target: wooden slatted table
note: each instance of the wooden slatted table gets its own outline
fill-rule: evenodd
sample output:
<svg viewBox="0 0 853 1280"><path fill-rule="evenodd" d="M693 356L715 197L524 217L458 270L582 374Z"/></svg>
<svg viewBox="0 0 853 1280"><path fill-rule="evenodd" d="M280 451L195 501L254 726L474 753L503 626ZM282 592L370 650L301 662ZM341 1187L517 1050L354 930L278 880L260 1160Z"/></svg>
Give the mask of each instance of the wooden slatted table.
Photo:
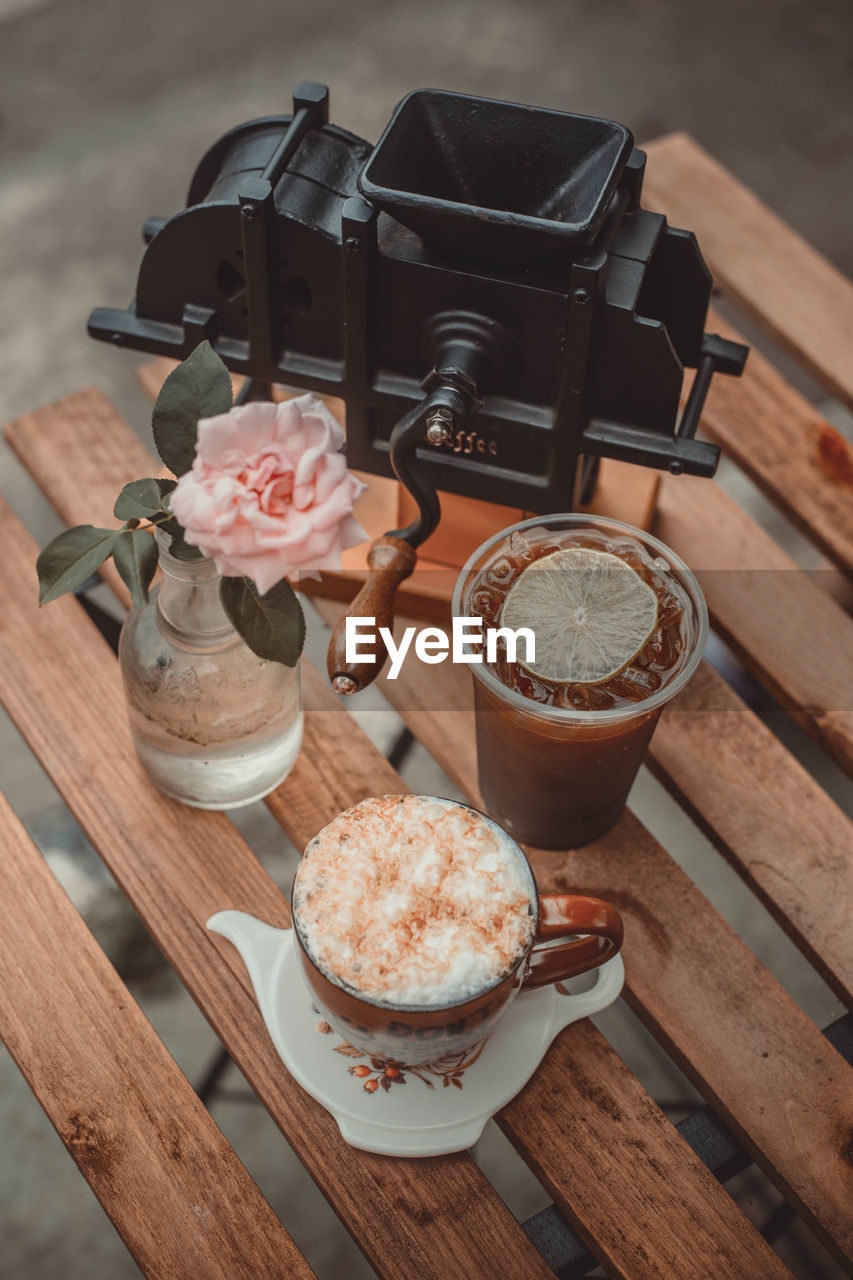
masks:
<svg viewBox="0 0 853 1280"><path fill-rule="evenodd" d="M380 1276L406 1278L579 1276L598 1263L625 1280L769 1280L791 1274L718 1181L754 1159L845 1268L853 1275L853 1034L847 1021L822 1034L633 813L590 847L556 855L530 851L543 889L580 889L616 901L625 917L626 1000L710 1104L675 1128L593 1025L578 1023L559 1036L533 1080L496 1120L552 1197L555 1208L520 1226L468 1154L418 1161L373 1157L345 1146L332 1119L291 1079L271 1046L237 952L203 927L214 910L234 906L286 927L289 906L226 816L185 809L154 792L139 771L124 723L123 700L114 654L73 597L38 611L33 584L36 546L7 505L0 505L6 583L0 626L0 699L232 1057ZM69 1150L147 1277L306 1276L313 1274L0 797L0 1033ZM853 998L853 824L718 673L707 664L662 719L649 754L652 769L844 1002ZM751 671L844 770L853 772L853 622L822 578L812 579L715 482L668 478L661 485L655 532L679 551L701 577L715 627ZM650 147L650 201L696 231L724 290L834 394L853 399L848 357L853 320L853 288L690 139L678 134ZM702 427L810 539L836 570L853 562L853 457L838 435L764 357L753 351L742 381L715 381ZM157 465L102 394L90 389L10 423L6 437L65 522L109 524L117 488ZM298 766L267 804L298 848L339 811L367 795L406 789L317 671L304 663L306 735ZM382 686L388 700L465 795L478 801L468 673L447 666L407 670ZM319 602L331 622L341 605ZM119 579L104 573L123 600Z"/></svg>

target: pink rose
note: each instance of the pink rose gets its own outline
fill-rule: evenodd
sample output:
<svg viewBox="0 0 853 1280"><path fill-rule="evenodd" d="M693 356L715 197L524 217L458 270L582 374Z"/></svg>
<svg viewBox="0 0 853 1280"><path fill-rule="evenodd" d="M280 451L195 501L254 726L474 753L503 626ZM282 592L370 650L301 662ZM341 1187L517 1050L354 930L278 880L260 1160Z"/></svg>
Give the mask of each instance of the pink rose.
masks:
<svg viewBox="0 0 853 1280"><path fill-rule="evenodd" d="M218 416L199 420L195 461L171 494L171 509L185 532L186 541L213 558L221 575L249 577L262 595L295 570L340 569L342 551L368 537L350 512L366 486L348 472L344 456L339 452L345 433L322 401L310 393L282 403L251 402Z"/></svg>

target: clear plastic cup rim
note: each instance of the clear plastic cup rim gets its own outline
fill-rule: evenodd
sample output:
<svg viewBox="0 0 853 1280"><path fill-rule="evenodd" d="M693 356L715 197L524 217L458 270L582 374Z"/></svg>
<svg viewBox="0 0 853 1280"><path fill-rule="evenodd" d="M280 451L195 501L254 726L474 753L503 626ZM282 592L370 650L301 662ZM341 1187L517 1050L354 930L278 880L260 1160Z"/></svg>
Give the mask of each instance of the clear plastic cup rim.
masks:
<svg viewBox="0 0 853 1280"><path fill-rule="evenodd" d="M474 551L460 570L454 589L451 608L453 617L464 616L462 609L462 596L467 580L490 549L513 533L531 528L573 525L601 531L629 535L666 562L669 571L677 571L680 583L688 592L696 612L695 633L689 657L673 678L653 695L629 706L600 710L585 710L542 705L507 687L484 663L471 665L471 673L503 701L529 716L553 723L596 725L616 723L644 716L670 701L688 682L702 659L709 626L706 602L696 577L683 560L662 541L645 531L618 520L579 513L556 513L536 516L507 527L491 536Z"/></svg>

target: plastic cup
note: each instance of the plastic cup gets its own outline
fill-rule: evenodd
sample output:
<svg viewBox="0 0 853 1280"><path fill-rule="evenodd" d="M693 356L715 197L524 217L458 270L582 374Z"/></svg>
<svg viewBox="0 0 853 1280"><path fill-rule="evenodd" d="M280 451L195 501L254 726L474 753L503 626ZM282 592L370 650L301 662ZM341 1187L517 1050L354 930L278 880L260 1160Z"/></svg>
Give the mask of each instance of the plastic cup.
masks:
<svg viewBox="0 0 853 1280"><path fill-rule="evenodd" d="M663 707L686 685L702 658L709 625L703 594L692 572L669 547L645 532L618 521L579 514L562 514L532 518L497 533L474 552L458 575L451 608L455 617L478 616L470 601L484 570L503 555L512 555L508 544L511 534L541 527L554 534L590 531L613 539L617 555L619 543L634 542L652 559L655 570L683 601L683 649L662 686L652 695L628 705L605 710L575 710L536 702L504 684L485 661L471 666L474 684L479 783L485 809L519 841L544 849L573 848L590 842L611 828L620 816Z"/></svg>

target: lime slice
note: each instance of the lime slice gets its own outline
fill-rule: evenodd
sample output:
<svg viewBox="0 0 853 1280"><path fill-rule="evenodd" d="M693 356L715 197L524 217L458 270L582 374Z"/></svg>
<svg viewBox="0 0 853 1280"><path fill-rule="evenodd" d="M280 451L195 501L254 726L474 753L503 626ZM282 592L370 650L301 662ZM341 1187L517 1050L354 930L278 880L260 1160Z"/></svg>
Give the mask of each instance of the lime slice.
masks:
<svg viewBox="0 0 853 1280"><path fill-rule="evenodd" d="M521 574L507 594L501 611L500 625L515 630L525 626L532 629L536 638L534 662L519 661L530 673L548 682L595 684L604 682L627 666L646 644L657 624L658 604L655 593L632 567L615 555L589 548L575 548L556 551L533 562ZM519 643L518 652L524 654L525 644Z"/></svg>

